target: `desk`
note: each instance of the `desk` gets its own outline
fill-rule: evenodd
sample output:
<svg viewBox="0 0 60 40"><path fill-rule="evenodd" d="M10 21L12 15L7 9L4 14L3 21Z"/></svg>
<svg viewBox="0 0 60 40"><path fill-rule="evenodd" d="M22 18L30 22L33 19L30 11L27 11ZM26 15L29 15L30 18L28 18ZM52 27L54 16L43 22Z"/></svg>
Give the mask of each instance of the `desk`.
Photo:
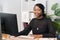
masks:
<svg viewBox="0 0 60 40"><path fill-rule="evenodd" d="M3 34L2 36L2 40L57 40L57 38L36 38L29 36L31 35L27 36L21 36L15 37L7 34ZM3 37L4 35L4 39Z"/></svg>

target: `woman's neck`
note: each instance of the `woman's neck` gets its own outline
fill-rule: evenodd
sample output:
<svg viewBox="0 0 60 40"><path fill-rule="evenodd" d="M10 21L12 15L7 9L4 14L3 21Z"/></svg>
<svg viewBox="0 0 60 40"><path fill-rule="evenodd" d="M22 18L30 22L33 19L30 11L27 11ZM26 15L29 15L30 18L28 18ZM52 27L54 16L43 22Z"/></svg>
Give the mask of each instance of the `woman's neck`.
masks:
<svg viewBox="0 0 60 40"><path fill-rule="evenodd" d="M42 19L43 17L44 16L41 16L37 17L37 19Z"/></svg>

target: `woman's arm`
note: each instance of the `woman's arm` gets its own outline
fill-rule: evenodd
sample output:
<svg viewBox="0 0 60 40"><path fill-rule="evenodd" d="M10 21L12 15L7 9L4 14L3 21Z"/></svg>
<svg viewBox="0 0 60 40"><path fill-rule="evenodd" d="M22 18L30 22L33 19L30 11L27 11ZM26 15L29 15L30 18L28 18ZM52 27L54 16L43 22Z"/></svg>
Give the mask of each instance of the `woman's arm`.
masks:
<svg viewBox="0 0 60 40"><path fill-rule="evenodd" d="M51 19L48 19L47 23L48 21L48 29L49 33L47 34L43 34L44 37L56 37L56 31L52 23Z"/></svg>
<svg viewBox="0 0 60 40"><path fill-rule="evenodd" d="M26 27L23 31L19 32L18 36L19 35L29 35L27 34L31 31L33 23L33 19L32 19L27 28Z"/></svg>

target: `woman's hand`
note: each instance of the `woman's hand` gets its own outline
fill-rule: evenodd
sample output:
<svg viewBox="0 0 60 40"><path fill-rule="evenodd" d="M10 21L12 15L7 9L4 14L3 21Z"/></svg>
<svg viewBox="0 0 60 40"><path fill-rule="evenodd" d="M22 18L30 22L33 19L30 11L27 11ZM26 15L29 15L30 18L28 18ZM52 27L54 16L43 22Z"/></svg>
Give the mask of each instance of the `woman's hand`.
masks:
<svg viewBox="0 0 60 40"><path fill-rule="evenodd" d="M42 33L41 35L31 35L35 38L42 38L43 37Z"/></svg>

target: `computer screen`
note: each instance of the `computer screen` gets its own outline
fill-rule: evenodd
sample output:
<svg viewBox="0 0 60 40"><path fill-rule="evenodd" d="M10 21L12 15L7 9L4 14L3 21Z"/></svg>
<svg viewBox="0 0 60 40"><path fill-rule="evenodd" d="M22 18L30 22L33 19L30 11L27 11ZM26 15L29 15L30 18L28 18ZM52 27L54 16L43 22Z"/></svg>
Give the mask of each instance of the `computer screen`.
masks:
<svg viewBox="0 0 60 40"><path fill-rule="evenodd" d="M0 19L0 40L2 40L2 36L1 27L1 17Z"/></svg>
<svg viewBox="0 0 60 40"><path fill-rule="evenodd" d="M2 33L8 34L16 36L18 33L18 32L17 19L16 14L3 13L0 13L1 21L1 25Z"/></svg>

